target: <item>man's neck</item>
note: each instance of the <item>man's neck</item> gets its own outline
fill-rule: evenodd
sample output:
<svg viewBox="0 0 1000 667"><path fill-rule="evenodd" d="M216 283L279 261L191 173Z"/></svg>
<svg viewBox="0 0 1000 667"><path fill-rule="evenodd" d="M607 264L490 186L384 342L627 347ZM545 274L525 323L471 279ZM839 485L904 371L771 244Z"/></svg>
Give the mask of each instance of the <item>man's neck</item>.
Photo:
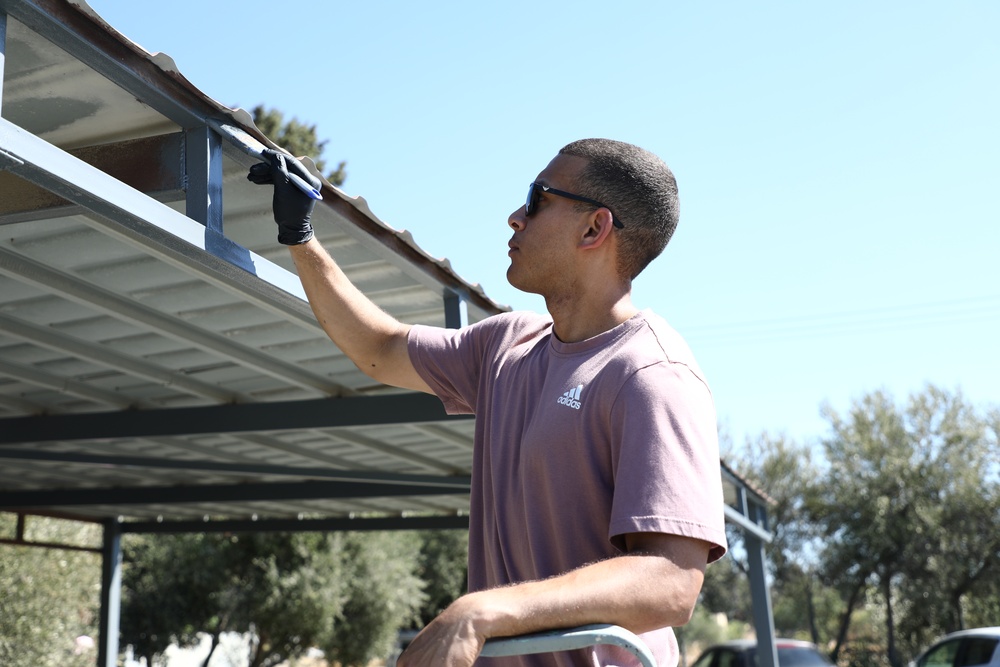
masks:
<svg viewBox="0 0 1000 667"><path fill-rule="evenodd" d="M560 300L553 297L546 297L547 309L553 320L553 331L559 340L569 343L582 341L610 330L626 321L640 311L632 304L630 290L609 299L577 298Z"/></svg>

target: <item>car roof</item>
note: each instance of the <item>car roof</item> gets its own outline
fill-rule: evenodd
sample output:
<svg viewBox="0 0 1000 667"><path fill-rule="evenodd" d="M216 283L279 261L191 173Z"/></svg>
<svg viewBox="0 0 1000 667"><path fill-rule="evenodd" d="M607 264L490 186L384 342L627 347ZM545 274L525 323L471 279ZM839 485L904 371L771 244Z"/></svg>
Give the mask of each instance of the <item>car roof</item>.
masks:
<svg viewBox="0 0 1000 667"><path fill-rule="evenodd" d="M950 639L969 636L977 636L996 637L1000 638L1000 626L996 626L992 627L986 627L969 629L953 632L942 637L937 641L942 641L946 639Z"/></svg>
<svg viewBox="0 0 1000 667"><path fill-rule="evenodd" d="M731 640L719 643L709 647L706 651L715 648L726 648L742 650L756 647L756 641L749 639L738 639L736 640ZM798 647L805 648L815 648L815 644L807 641L794 639L776 638L775 643L777 647L784 648Z"/></svg>
<svg viewBox="0 0 1000 667"><path fill-rule="evenodd" d="M1000 626L993 626L991 627L986 627L969 629L953 632L945 635L935 640L924 649L920 655L922 657L941 644L945 642L966 637L987 637L1000 639Z"/></svg>

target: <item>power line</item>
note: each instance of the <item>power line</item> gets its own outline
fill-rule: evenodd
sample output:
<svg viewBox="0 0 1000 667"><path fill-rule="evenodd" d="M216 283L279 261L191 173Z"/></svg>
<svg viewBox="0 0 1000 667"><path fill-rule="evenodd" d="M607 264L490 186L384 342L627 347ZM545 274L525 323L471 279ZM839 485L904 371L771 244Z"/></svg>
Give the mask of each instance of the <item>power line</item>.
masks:
<svg viewBox="0 0 1000 667"><path fill-rule="evenodd" d="M732 323L695 326L683 329L684 336L692 342L731 343L740 342L757 342L776 339L807 338L882 332L906 328L926 328L935 326L963 324L1000 316L1000 294L993 295L919 304L912 304L870 309L788 317Z"/></svg>

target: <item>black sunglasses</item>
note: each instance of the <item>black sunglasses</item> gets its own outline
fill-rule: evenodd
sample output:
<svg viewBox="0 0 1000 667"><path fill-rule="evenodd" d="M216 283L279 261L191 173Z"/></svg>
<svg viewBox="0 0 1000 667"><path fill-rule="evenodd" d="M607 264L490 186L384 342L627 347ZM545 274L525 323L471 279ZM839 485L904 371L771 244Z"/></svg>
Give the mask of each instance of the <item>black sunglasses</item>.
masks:
<svg viewBox="0 0 1000 667"><path fill-rule="evenodd" d="M588 203L598 207L611 209L607 206L593 199L564 191L558 190L536 182L532 182L529 186L525 207L525 214L527 218L533 215L536 210L542 193L552 194L573 200ZM613 225L621 230L624 226L614 215L612 210L612 217Z"/></svg>

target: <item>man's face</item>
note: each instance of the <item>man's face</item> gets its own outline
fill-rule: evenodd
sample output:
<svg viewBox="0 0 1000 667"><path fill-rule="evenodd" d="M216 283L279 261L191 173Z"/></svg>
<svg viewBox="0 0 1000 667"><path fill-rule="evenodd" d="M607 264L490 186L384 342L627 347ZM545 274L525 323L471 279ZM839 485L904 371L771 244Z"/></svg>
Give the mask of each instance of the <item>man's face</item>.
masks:
<svg viewBox="0 0 1000 667"><path fill-rule="evenodd" d="M542 193L539 198L537 208L528 218L523 205L509 216L508 223L514 232L509 243L510 266L507 271L507 278L511 285L526 292L538 293L544 296L573 278L571 259L575 258L581 229L580 225L587 215L578 210L574 201L555 195ZM536 178L535 182L561 190L575 192L579 176L586 165L586 159L577 156L557 155Z"/></svg>

